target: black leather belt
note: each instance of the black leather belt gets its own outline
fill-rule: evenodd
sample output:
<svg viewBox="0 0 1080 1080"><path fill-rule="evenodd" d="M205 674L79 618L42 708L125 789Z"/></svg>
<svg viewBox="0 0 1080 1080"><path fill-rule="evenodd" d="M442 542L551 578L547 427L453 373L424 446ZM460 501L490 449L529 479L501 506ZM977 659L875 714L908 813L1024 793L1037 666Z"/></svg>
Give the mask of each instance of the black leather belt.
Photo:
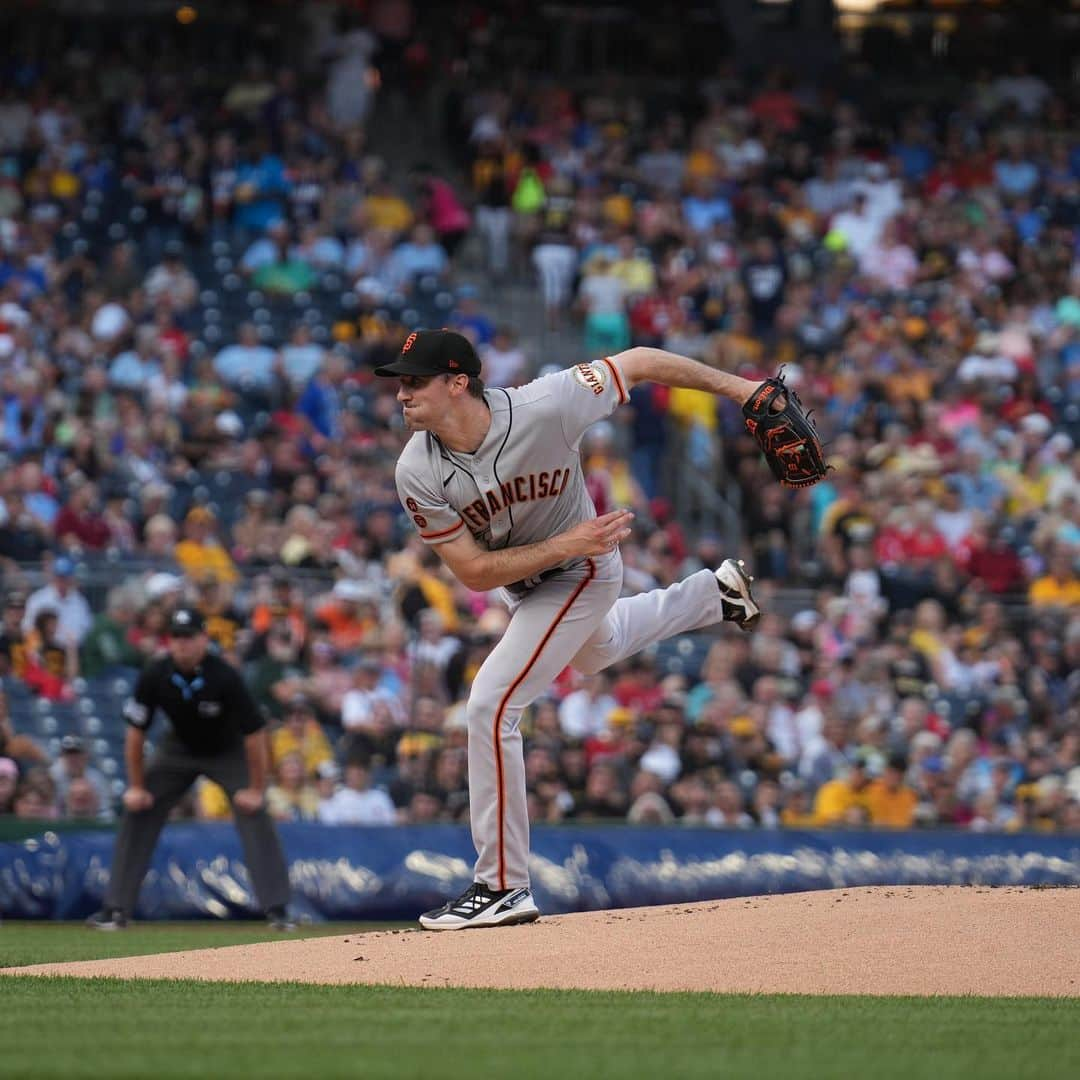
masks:
<svg viewBox="0 0 1080 1080"><path fill-rule="evenodd" d="M551 568L529 578L506 585L505 588L516 597L522 597L526 595L544 581L563 571L567 567L560 566Z"/></svg>

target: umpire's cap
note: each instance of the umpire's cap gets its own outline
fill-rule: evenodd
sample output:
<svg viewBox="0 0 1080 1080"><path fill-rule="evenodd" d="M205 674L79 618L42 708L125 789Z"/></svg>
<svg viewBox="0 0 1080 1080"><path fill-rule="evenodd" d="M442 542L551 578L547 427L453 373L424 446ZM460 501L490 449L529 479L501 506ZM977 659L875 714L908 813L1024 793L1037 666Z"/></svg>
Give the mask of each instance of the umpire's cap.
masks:
<svg viewBox="0 0 1080 1080"><path fill-rule="evenodd" d="M205 631L205 623L202 615L198 610L188 607L183 607L176 610L170 618L169 629L170 635L174 637L193 637Z"/></svg>
<svg viewBox="0 0 1080 1080"><path fill-rule="evenodd" d="M403 375L428 376L443 374L465 374L471 376L480 376L481 362L471 342L460 333L444 329L413 331L405 341L400 355L394 362L375 369L375 375L390 377Z"/></svg>

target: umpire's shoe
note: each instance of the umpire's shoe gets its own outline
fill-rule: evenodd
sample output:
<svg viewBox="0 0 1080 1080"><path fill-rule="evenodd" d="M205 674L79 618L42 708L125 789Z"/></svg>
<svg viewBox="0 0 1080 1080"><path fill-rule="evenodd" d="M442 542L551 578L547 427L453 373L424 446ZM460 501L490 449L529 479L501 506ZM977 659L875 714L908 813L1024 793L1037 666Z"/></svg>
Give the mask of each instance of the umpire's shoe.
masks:
<svg viewBox="0 0 1080 1080"><path fill-rule="evenodd" d="M105 908L95 913L87 918L86 925L91 928L103 931L117 931L126 929L129 923L121 910L112 908Z"/></svg>
<svg viewBox="0 0 1080 1080"><path fill-rule="evenodd" d="M726 559L715 572L722 599L723 621L732 621L744 631L750 631L756 628L760 618L760 609L753 599L750 588L753 578L745 572L743 560Z"/></svg>
<svg viewBox="0 0 1080 1080"><path fill-rule="evenodd" d="M266 921L269 929L279 932L288 933L295 932L298 928L296 921L289 914L287 908L281 907L270 908L266 913Z"/></svg>
<svg viewBox="0 0 1080 1080"><path fill-rule="evenodd" d="M528 888L517 888L498 891L491 890L485 883L476 882L459 897L437 909L427 912L420 916L419 922L425 929L437 931L499 926L527 923L538 919L540 914Z"/></svg>

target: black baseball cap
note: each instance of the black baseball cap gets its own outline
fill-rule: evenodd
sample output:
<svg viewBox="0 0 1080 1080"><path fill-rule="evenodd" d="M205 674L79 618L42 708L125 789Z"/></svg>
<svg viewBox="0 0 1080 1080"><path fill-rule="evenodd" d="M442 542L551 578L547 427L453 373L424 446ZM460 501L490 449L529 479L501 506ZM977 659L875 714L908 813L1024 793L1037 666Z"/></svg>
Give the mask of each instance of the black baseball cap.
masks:
<svg viewBox="0 0 1080 1080"><path fill-rule="evenodd" d="M176 610L171 617L169 625L169 634L174 637L193 637L205 631L205 624L202 614L194 608L183 607Z"/></svg>
<svg viewBox="0 0 1080 1080"><path fill-rule="evenodd" d="M391 377L403 375L428 376L443 374L465 374L471 376L480 376L481 362L472 343L463 335L453 331L443 329L413 331L405 341L400 355L394 362L375 369L375 376Z"/></svg>

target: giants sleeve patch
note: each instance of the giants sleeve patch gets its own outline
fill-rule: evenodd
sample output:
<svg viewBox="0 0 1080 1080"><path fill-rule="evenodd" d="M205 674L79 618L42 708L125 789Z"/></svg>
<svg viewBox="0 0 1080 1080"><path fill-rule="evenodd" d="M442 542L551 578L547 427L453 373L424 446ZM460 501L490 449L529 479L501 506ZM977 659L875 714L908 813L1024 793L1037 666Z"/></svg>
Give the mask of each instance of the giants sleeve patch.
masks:
<svg viewBox="0 0 1080 1080"><path fill-rule="evenodd" d="M591 391L595 396L603 393L607 377L607 371L600 365L582 363L575 366L572 370L573 378L582 388Z"/></svg>

